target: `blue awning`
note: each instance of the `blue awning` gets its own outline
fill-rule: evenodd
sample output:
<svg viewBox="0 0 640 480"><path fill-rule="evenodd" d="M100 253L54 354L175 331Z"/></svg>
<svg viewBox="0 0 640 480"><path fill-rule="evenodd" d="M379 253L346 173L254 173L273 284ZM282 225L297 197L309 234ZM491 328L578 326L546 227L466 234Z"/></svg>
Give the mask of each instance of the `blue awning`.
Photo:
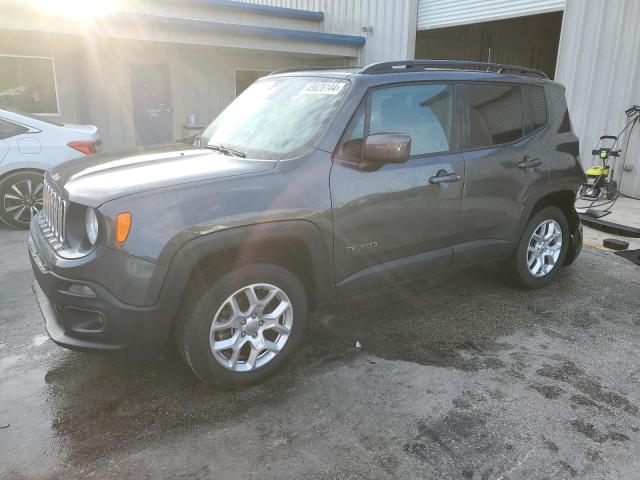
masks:
<svg viewBox="0 0 640 480"><path fill-rule="evenodd" d="M263 37L277 38L289 40L306 41L330 44L363 47L367 41L364 37L355 35L348 35L289 29L241 24L204 20L129 13L119 13L107 17L108 21L120 23L140 22L144 24L163 25L203 31L244 35L253 35Z"/></svg>
<svg viewBox="0 0 640 480"><path fill-rule="evenodd" d="M185 2L184 0L179 3L186 3L198 4L218 8L238 11L238 10L260 15L282 17L308 21L321 22L324 20L324 12L310 11L306 10L248 3L229 0L188 0Z"/></svg>

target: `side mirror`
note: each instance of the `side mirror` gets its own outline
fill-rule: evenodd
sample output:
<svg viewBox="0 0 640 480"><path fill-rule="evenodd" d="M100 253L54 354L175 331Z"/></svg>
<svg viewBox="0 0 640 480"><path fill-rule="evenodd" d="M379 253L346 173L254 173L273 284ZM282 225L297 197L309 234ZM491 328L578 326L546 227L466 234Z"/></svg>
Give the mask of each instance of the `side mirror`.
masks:
<svg viewBox="0 0 640 480"><path fill-rule="evenodd" d="M365 143L363 161L369 164L404 163L409 160L411 145L411 136L404 134L375 134L367 137Z"/></svg>

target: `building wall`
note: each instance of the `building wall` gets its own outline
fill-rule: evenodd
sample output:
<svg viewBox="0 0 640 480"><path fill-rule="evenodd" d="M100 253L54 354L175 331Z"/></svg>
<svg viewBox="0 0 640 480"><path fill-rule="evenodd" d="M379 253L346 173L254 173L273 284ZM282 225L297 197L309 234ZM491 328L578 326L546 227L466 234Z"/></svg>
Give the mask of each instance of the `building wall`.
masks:
<svg viewBox="0 0 640 480"><path fill-rule="evenodd" d="M319 61L336 65L348 65L353 61L348 58L331 58L318 60L301 55L287 55L276 52L267 53L232 49L106 39L87 40L73 36L38 33L0 31L0 53L12 55L39 56L52 57L54 60L60 116L53 119L68 123L89 123L98 125L106 150L129 148L135 145L135 130L133 124L133 110L131 64L142 63L157 63L169 65L174 138L180 138L189 134L183 127L190 113L195 112L199 123L208 124L235 96L235 69L271 71L282 68L301 66Z"/></svg>
<svg viewBox="0 0 640 480"><path fill-rule="evenodd" d="M640 9L640 3L636 0L568 0L565 13L558 60L556 79L567 87L567 98L573 125L581 140L581 153L583 164L590 166L593 162L591 152L592 146L601 135L619 133L626 121L623 111L634 104L640 104ZM625 173L622 178L621 188L624 193L640 196L640 125L632 133L626 162L633 165L633 171Z"/></svg>
<svg viewBox="0 0 640 480"><path fill-rule="evenodd" d="M96 39L107 38L168 43L249 49L263 51L347 57L358 57L361 47L352 45L300 39L282 38L244 32L222 31L207 27L206 21L232 25L279 28L309 32L317 32L321 23L217 9L187 2L156 2L149 0L128 3L122 2L123 8L104 18L82 20L54 16L32 8L25 7L26 3L4 0L0 0L0 28L15 31L57 33L75 35ZM192 20L203 24L201 28L181 24L181 20ZM359 29L347 35L363 36ZM166 23L153 23L159 19L166 19Z"/></svg>
<svg viewBox="0 0 640 480"><path fill-rule="evenodd" d="M107 36L113 38L181 43L336 56L348 56L356 58L363 65L379 61L414 58L417 0L235 0L241 3L248 3L298 9L324 13L324 20L320 22L266 15L220 8L205 2L138 0L134 2L122 2L118 13L159 16L170 18L191 19L334 34L366 37L366 44L362 47L285 39L264 38L245 34L232 34L203 30L197 31L168 26L153 28L122 26L108 19L94 22L84 22L80 25L74 21L41 14L14 0L0 0L0 28L18 30Z"/></svg>
<svg viewBox="0 0 640 480"><path fill-rule="evenodd" d="M413 59L415 55L415 43L418 0L236 0L242 2L276 6L315 11L321 11L325 13L325 19L319 27L321 31L335 33L364 35L367 39L367 43L358 54L358 64L362 66L377 62L395 60ZM372 27L372 31L362 33L362 27Z"/></svg>
<svg viewBox="0 0 640 480"><path fill-rule="evenodd" d="M554 76L562 19L562 12L549 13L511 19L419 31L416 40L416 58L485 61L538 68L546 72L550 77Z"/></svg>
<svg viewBox="0 0 640 480"><path fill-rule="evenodd" d="M311 65L353 65L393 59L414 58L416 0L258 0L251 3L324 12L324 20L319 22L211 7L206 2L141 0L124 3L117 15L135 15L141 22L121 24L113 17L84 22L55 17L27 8L25 4L9 0L0 0L0 9L5 13L0 18L0 54L52 56L55 62L61 120L70 123L90 123L98 125L106 150L126 149L135 145L131 69L134 63L156 63L169 65L174 138L179 138L192 133L183 128L190 113L195 112L200 124L208 124L235 96L235 69L272 71L281 68ZM147 16L217 22L366 37L365 47L312 40L291 39L190 28L180 24L156 27L146 23Z"/></svg>
<svg viewBox="0 0 640 480"><path fill-rule="evenodd" d="M131 63L158 63L168 65L171 89L173 128L174 139L192 134L183 128L191 112L195 113L199 124L209 124L235 97L235 69L250 69L270 71L282 68L301 66L310 62L304 57L283 55L278 53L268 54L227 49L217 49L124 41L118 42L110 41L100 46L92 45L86 48L84 54L87 59L87 75L90 85L95 85L100 94L90 102L90 111L85 118L99 125L106 148L127 148L135 145L135 131L133 123L133 102L131 84ZM95 57L98 50L101 54ZM109 65L108 71L104 65Z"/></svg>
<svg viewBox="0 0 640 480"><path fill-rule="evenodd" d="M57 85L58 101L62 115L58 118L70 124L78 120L78 106L75 92L80 82L77 73L77 44L72 37L55 42L46 42L40 37L31 37L18 35L14 32L0 30L0 54L9 55L38 56L53 58Z"/></svg>

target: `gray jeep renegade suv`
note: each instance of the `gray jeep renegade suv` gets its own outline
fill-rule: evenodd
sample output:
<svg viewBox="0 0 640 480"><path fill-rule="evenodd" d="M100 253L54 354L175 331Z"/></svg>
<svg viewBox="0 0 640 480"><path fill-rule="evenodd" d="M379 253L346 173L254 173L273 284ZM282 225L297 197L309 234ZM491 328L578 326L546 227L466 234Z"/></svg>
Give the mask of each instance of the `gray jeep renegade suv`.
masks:
<svg viewBox="0 0 640 480"><path fill-rule="evenodd" d="M127 350L154 356L173 339L184 359L199 378L225 386L241 386L264 379L284 363L301 343L309 310L358 294L486 261L497 261L511 282L527 289L546 285L579 254L582 242L581 226L573 205L576 190L584 179L578 156L578 140L571 127L563 89L539 71L503 65L444 61L409 61L377 64L361 69L313 69L277 72L258 81L224 110L191 144L176 144L70 161L47 171L43 210L32 220L29 249L36 280L33 285L50 337L61 346L81 350Z"/></svg>

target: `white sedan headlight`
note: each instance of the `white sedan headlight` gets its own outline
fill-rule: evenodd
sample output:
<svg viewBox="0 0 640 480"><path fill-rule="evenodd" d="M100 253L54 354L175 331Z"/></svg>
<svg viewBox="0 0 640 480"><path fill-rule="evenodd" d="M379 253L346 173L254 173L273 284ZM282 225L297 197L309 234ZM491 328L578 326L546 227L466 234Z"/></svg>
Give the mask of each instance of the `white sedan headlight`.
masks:
<svg viewBox="0 0 640 480"><path fill-rule="evenodd" d="M91 245L94 245L96 242L98 237L99 225L97 216L95 210L89 207L86 209L85 220L85 226L87 237Z"/></svg>

